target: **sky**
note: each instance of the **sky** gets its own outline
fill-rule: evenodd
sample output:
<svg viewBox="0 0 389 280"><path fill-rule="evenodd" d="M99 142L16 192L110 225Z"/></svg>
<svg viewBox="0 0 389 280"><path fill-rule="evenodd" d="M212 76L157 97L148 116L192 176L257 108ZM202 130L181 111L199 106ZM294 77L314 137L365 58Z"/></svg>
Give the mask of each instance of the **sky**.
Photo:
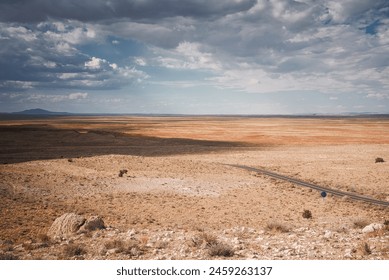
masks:
<svg viewBox="0 0 389 280"><path fill-rule="evenodd" d="M381 0L180 0L0 0L0 112L12 112L35 108L78 113L208 114L335 114L351 112L389 113L389 0Z"/></svg>

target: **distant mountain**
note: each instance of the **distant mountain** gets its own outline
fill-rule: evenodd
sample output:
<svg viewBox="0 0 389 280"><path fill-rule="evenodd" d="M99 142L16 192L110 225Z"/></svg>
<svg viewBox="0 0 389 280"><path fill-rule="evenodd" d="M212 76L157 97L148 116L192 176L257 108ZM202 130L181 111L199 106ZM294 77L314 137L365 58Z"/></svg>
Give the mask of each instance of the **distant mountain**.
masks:
<svg viewBox="0 0 389 280"><path fill-rule="evenodd" d="M54 112L38 108L34 109L31 109L18 112L14 112L11 114L26 115L69 115L72 113L64 112Z"/></svg>

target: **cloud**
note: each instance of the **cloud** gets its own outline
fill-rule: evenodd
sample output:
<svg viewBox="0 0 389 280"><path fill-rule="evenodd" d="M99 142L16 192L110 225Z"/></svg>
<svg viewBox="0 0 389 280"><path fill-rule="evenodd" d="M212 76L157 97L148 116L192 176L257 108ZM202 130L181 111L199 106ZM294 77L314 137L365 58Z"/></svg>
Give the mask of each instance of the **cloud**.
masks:
<svg viewBox="0 0 389 280"><path fill-rule="evenodd" d="M68 99L72 100L83 99L87 98L88 94L89 93L81 92L77 92L75 93L71 93L68 95Z"/></svg>
<svg viewBox="0 0 389 280"><path fill-rule="evenodd" d="M202 45L198 43L188 42L184 41L184 42L179 43L177 47L173 50L164 50L155 48L154 51L157 56L156 60L158 65L168 68L179 69L204 70L220 70L220 62L214 58L212 54L202 49Z"/></svg>
<svg viewBox="0 0 389 280"><path fill-rule="evenodd" d="M100 0L70 1L20 0L16 1L1 1L0 9L0 92L33 91L37 89L65 89L82 92L97 89L114 90L149 80L149 84L182 88L188 85L205 85L219 89L232 89L238 92L260 93L308 91L332 94L343 93L363 93L371 98L378 94L389 91L389 59L387 55L389 40L388 1L348 0L343 1L327 0L322 1L312 0L228 0L224 1L214 0L162 0L106 1ZM167 73L192 73L192 81L186 76L180 80ZM373 24L374 32L367 32L367 28ZM200 79L198 73L204 74Z"/></svg>
<svg viewBox="0 0 389 280"><path fill-rule="evenodd" d="M105 59L95 58L97 57L93 57L88 61L87 61L84 63L85 67L89 68L90 69L94 69L96 70L101 68L104 63L108 63L107 62Z"/></svg>
<svg viewBox="0 0 389 280"><path fill-rule="evenodd" d="M92 43L101 44L104 40L104 36L98 33L99 31L90 25L73 21L59 22L45 22L27 27L19 26L14 23L0 23L1 42L0 47L0 91L21 91L29 89L45 89L49 88L58 89L64 88L83 89L116 89L132 83L141 81L147 78L147 74L134 68L136 66L126 64L120 65L107 59L89 55L80 50L83 45Z"/></svg>
<svg viewBox="0 0 389 280"><path fill-rule="evenodd" d="M95 21L122 18L128 18L133 20L150 19L157 19L178 16L191 16L205 18L209 17L222 16L248 9L257 1L253 0L227 0L223 1L215 0L188 0L184 1L178 0L143 0L121 1L89 0L80 1L76 0L60 1L40 0L20 0L16 1L2 1L0 5L0 17L3 21L18 22L40 22L45 21L49 18L64 19L72 19L82 21Z"/></svg>
<svg viewBox="0 0 389 280"><path fill-rule="evenodd" d="M389 99L389 94L385 93L371 93L365 96L368 98L369 98L381 100Z"/></svg>

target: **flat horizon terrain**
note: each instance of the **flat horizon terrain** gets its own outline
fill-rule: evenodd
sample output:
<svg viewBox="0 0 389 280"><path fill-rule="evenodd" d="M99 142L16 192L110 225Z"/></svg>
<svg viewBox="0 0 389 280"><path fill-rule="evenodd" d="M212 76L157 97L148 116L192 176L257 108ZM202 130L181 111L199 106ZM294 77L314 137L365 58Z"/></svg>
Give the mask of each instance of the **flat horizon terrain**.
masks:
<svg viewBox="0 0 389 280"><path fill-rule="evenodd" d="M0 120L0 217L0 259L295 259L389 259L389 208L329 195L324 200L318 191L309 189L229 166L236 164L262 168L312 183L389 202L389 118L308 118L176 116L163 117L127 116L67 116L59 117L8 120ZM101 230L79 231L68 236L51 236L49 230L55 219L66 213L74 213L85 217L100 216L107 227ZM380 229L368 233L362 230L371 223L380 224ZM375 163L378 157L383 158L385 162ZM313 217L303 216L309 210Z"/></svg>

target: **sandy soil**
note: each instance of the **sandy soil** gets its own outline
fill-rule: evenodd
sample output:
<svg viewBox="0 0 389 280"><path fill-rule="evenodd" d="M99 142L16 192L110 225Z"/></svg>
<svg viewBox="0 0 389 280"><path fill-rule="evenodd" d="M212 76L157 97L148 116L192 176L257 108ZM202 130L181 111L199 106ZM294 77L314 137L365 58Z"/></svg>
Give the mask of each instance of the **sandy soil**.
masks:
<svg viewBox="0 0 389 280"><path fill-rule="evenodd" d="M63 117L46 119L0 121L1 144L0 161L0 259L218 259L222 258L243 259L389 259L388 208L331 196L324 199L315 191L228 166L228 164L239 164L264 168L321 185L389 201L389 118L300 118L128 117ZM107 229L84 233L60 240L51 239L46 235L53 221L64 213L76 213L86 217L98 215L104 219ZM363 228L372 223L383 224L383 229L368 233L361 232ZM303 218L304 210L311 210L312 218ZM384 163L374 163L377 156L386 159ZM119 171L124 169L128 172L119 178Z"/></svg>

